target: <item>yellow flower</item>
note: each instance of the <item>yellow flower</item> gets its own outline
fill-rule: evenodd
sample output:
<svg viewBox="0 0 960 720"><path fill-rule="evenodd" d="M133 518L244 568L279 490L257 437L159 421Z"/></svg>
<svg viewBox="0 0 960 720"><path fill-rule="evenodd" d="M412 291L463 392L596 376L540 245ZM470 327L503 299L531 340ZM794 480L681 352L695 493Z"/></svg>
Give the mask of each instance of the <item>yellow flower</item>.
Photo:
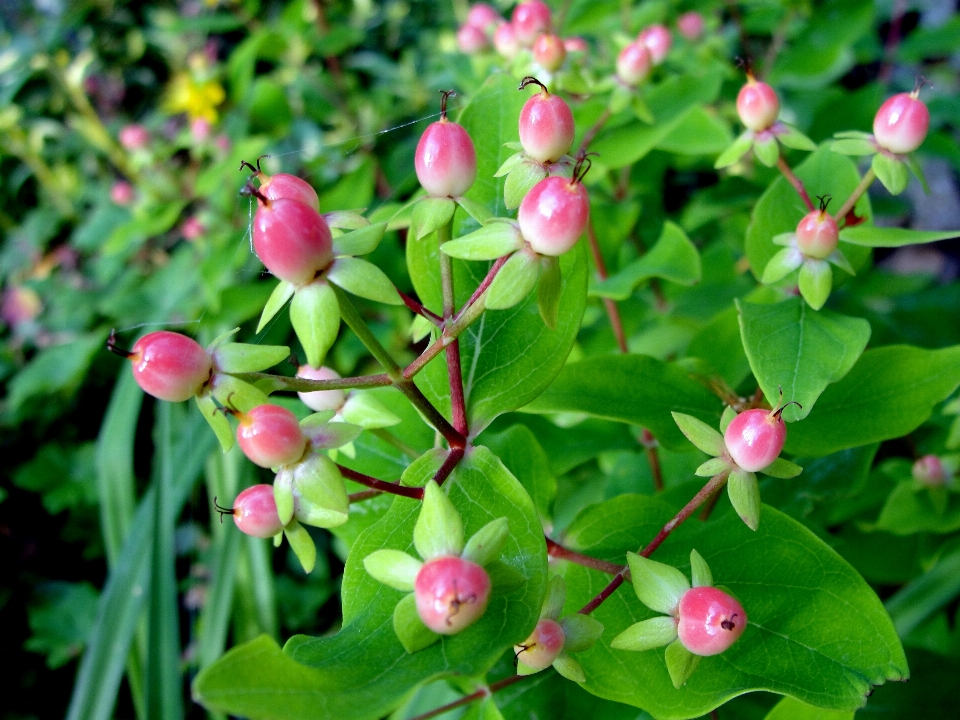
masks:
<svg viewBox="0 0 960 720"><path fill-rule="evenodd" d="M216 107L224 101L225 95L223 87L216 80L197 81L188 73L179 73L171 80L164 105L165 110L173 114L185 112L191 120L202 118L212 123L216 122L218 118Z"/></svg>

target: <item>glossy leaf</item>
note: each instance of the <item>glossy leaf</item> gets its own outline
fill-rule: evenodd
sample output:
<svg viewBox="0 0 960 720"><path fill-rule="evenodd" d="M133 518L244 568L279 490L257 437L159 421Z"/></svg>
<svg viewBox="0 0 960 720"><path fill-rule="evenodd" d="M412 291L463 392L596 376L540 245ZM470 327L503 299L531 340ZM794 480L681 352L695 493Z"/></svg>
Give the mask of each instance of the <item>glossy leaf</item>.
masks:
<svg viewBox="0 0 960 720"><path fill-rule="evenodd" d="M828 710L809 705L791 697L785 697L765 716L764 720L854 720L854 713L849 711Z"/></svg>
<svg viewBox="0 0 960 720"><path fill-rule="evenodd" d="M840 239L846 242L867 247L899 247L948 240L960 236L960 230L942 231L925 231L891 227L878 227L863 225L852 227L840 230Z"/></svg>
<svg viewBox="0 0 960 720"><path fill-rule="evenodd" d="M604 638L591 650L577 655L587 674L586 689L600 697L641 707L658 718L697 718L734 696L759 689L791 695L809 703L830 708L852 710L862 706L872 685L904 678L908 667L891 621L873 591L844 560L802 525L772 508L764 507L758 531L752 532L732 513L709 523L684 523L654 555L660 561L687 572L690 551L694 548L708 561L716 583L728 587L746 609L750 621L743 636L724 654L705 658L681 690L675 690L667 672L663 650L632 653L610 649L609 640L636 622L655 616L626 588L620 588L592 614L605 625ZM566 543L580 552L614 561L625 551L644 546L676 510L659 499L637 496L621 496L583 512L569 529ZM579 566L567 565L568 609L581 607L607 584L610 576Z"/></svg>
<svg viewBox="0 0 960 720"><path fill-rule="evenodd" d="M759 304L737 301L743 345L752 370L768 401L775 406L782 388L784 401L794 401L803 406L790 405L783 410L783 419L789 423L802 419L810 413L824 389L844 377L854 365L866 346L871 334L870 324L865 320L845 316L825 310L813 311L798 297L774 304Z"/></svg>

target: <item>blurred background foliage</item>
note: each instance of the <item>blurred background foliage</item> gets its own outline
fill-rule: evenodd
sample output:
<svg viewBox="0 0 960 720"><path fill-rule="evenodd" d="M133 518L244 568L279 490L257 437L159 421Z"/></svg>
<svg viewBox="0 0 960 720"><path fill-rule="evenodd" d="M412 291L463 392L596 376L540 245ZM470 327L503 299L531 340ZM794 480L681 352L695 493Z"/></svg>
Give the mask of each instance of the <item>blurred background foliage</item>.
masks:
<svg viewBox="0 0 960 720"><path fill-rule="evenodd" d="M255 322L272 286L249 247L250 200L237 194L247 177L237 167L266 153L265 170L297 173L315 185L324 211L362 207L386 217L418 188L412 162L418 136L437 112L437 89L455 87L465 100L490 71L490 61L459 54L454 32L466 2L342 0L159 0L150 4L107 0L8 0L0 6L0 310L1 451L0 500L0 647L8 662L0 718L60 717L72 701L72 717L144 717L143 684L179 676L185 715L206 714L188 701L188 679L231 645L265 632L278 637L335 630L339 619L338 584L347 535L359 533L362 517L337 538L318 530L319 566L308 578L289 552L240 535L209 510L214 496L230 498L262 471L220 453L192 407L162 407L136 389L125 363L103 351L108 332L115 327L129 346L146 327L178 328L204 342L240 325L242 341L287 344L293 337L285 314L257 337ZM661 141L625 173L612 171L593 194L595 216L607 264L622 268L658 239L665 219L676 221L695 241L703 256L703 282L694 289L653 281L620 303L631 350L670 360L708 342L724 354L729 302L754 288L740 259L751 208L776 172L758 166L719 176L712 162L732 136L735 95L743 77L727 59L736 55L753 57L783 97L784 115L819 143L837 130L869 130L875 109L890 92L912 88L917 73L927 77L932 131L921 153L933 194L912 186L904 196L871 195L879 222L935 230L958 226L960 16L947 0L748 0L741 2L569 0L550 3L562 13L564 34L585 34L596 63L610 65L617 49L602 38L695 7L705 14L713 35L685 61L725 64L719 107ZM918 582L940 557L957 564L956 529L896 535L855 521L876 515L900 473L870 456L823 467L821 495L786 484L764 490L765 499L819 529L886 598L905 583ZM874 345L907 342L930 348L960 343L960 290L955 246L877 254L877 271L845 283L838 306L872 321ZM541 418L526 416L558 481L552 521L563 528L583 507L624 492L653 492L644 451L627 427L590 419L572 433ZM956 580L932 606L910 596L899 626L909 646L940 655L910 655L933 674L960 666ZM130 529L153 521L146 498L163 475L172 479L168 510L176 557L158 557L149 547L124 547ZM381 341L402 361L413 360L408 312L370 305L363 308ZM884 487L839 519L810 515L838 476ZM615 344L599 298L592 298L574 356L609 352ZM950 418L937 415L910 443L880 447L881 458L942 448ZM344 375L374 371L374 364L354 336L343 333L329 360ZM393 232L370 258L409 293L401 234ZM141 618L146 579L176 583L172 603ZM668 484L688 478L697 458L661 451ZM724 707L720 717L759 717L771 703L754 697ZM751 385L745 359L731 350L723 373L734 387ZM146 647L147 622L171 629L164 648ZM108 639L134 633L129 657L113 657ZM78 680L78 659L88 644L100 653ZM410 707L438 705L439 689L416 697ZM98 606L109 591L110 624L98 623ZM120 132L134 123L147 135L140 145ZM577 109L578 121L599 112L588 103ZM506 429L518 420L501 417L491 431Z"/></svg>

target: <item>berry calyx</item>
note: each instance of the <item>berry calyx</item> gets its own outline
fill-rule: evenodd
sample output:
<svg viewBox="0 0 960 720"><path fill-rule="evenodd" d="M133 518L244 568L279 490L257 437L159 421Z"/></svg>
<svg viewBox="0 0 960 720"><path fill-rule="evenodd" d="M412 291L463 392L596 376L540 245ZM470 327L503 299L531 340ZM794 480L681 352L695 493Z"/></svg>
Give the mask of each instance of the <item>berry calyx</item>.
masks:
<svg viewBox="0 0 960 720"><path fill-rule="evenodd" d="M294 414L285 408L276 405L264 404L253 408L247 413L233 412L239 422L236 434L238 444L246 456L257 465L268 468L278 467L294 463L302 458L308 442Z"/></svg>
<svg viewBox="0 0 960 720"><path fill-rule="evenodd" d="M246 168L251 170L260 183L258 190L266 198L271 201L283 198L297 200L319 211L319 199L317 193L311 185L302 179L290 174L280 173L271 176L264 173L260 167L260 162L266 155L258 157L256 167L246 161L241 161L240 170Z"/></svg>
<svg viewBox="0 0 960 720"><path fill-rule="evenodd" d="M533 77L525 77L520 86L521 90L532 84L538 85L542 90L527 100L519 115L519 135L524 151L531 157L540 162L556 162L570 149L574 141L575 129L574 119L568 104L559 96L551 95L543 84Z"/></svg>
<svg viewBox="0 0 960 720"><path fill-rule="evenodd" d="M664 60L668 54L672 44L672 37L668 29L664 25L657 24L646 28L638 34L638 41L645 45L649 51L653 65L660 65Z"/></svg>
<svg viewBox="0 0 960 720"><path fill-rule="evenodd" d="M919 87L910 93L902 93L895 95L884 102L876 113L873 125L873 130L878 146L895 154L906 154L914 151L922 144L928 132L930 120L929 110L919 98Z"/></svg>
<svg viewBox="0 0 960 720"><path fill-rule="evenodd" d="M116 344L116 336L112 332L106 346L111 351L132 361L135 381L147 393L159 399L174 402L184 401L196 395L210 378L213 367L212 356L194 340L181 334L168 331L158 331L148 334L138 340L130 351L121 350Z"/></svg>
<svg viewBox="0 0 960 720"><path fill-rule="evenodd" d="M488 39L484 29L476 25L464 24L457 30L457 39L460 50L465 54L471 55L479 53L485 50L488 46Z"/></svg>
<svg viewBox="0 0 960 720"><path fill-rule="evenodd" d="M773 125L779 115L779 100L777 94L770 85L756 80L752 75L748 73L748 82L740 90L737 99L737 111L742 123L749 129L758 132L766 129Z"/></svg>
<svg viewBox="0 0 960 720"><path fill-rule="evenodd" d="M743 633L747 624L747 616L742 606L737 600L726 593L714 587L704 586L692 588L684 593L678 605L678 622L677 631L681 644L694 655L709 656L720 654L729 648Z"/></svg>
<svg viewBox="0 0 960 720"><path fill-rule="evenodd" d="M477 174L476 152L472 140L466 130L460 125L447 119L446 114L447 99L455 93L451 91L443 91L441 102L441 119L428 127L419 140L415 155L415 168L418 179L428 194L434 197L457 197L463 195L472 186Z"/></svg>
<svg viewBox="0 0 960 720"><path fill-rule="evenodd" d="M824 196L821 200L820 209L812 211L803 217L796 228L797 246L801 253L807 257L822 260L828 258L837 248L839 237L839 228L837 222L826 210L829 200L829 196Z"/></svg>
<svg viewBox="0 0 960 720"><path fill-rule="evenodd" d="M589 199L587 191L581 181L589 167L589 159L580 156L571 179L555 176L547 177L535 185L524 198L519 207L518 221L522 235L536 253L549 256L559 256L571 249L586 229L589 218Z"/></svg>
<svg viewBox="0 0 960 720"><path fill-rule="evenodd" d="M517 39L520 44L526 46L531 45L538 35L550 31L552 23L552 17L550 7L539 0L528 0L517 5L512 13L511 22Z"/></svg>
<svg viewBox="0 0 960 720"><path fill-rule="evenodd" d="M272 486L267 484L258 484L244 490L237 496L232 509L222 508L214 501L216 510L221 513L221 522L223 514L231 514L238 529L248 535L260 538L267 538L275 536L284 528L279 516Z"/></svg>
<svg viewBox="0 0 960 720"><path fill-rule="evenodd" d="M702 15L695 11L689 11L681 15L677 20L677 28L681 35L688 40L696 40L700 38L704 31L705 23Z"/></svg>
<svg viewBox="0 0 960 720"><path fill-rule="evenodd" d="M497 52L503 57L507 59L511 59L515 57L520 48L520 44L512 25L506 22L499 25L494 32L493 37L493 45Z"/></svg>
<svg viewBox="0 0 960 720"><path fill-rule="evenodd" d="M248 184L245 191L257 197L259 206L253 222L253 240L254 250L268 271L277 277L298 286L311 282L318 273L326 269L333 262L332 237L328 224L316 209L296 199L283 197L271 200L259 190Z"/></svg>
<svg viewBox="0 0 960 720"><path fill-rule="evenodd" d="M420 618L429 629L439 634L450 635L458 633L480 618L485 611L489 600L491 585L489 576L484 568L477 564L454 556L441 556L425 562L415 578L414 589L416 605Z"/></svg>
<svg viewBox="0 0 960 720"><path fill-rule="evenodd" d="M782 412L789 404L800 404L792 401L769 411L762 409L750 409L739 414L730 422L724 434L724 441L727 451L735 463L744 471L755 472L767 467L776 460L782 450L786 437L786 426L782 419Z"/></svg>
<svg viewBox="0 0 960 720"><path fill-rule="evenodd" d="M948 478L948 474L940 458L936 455L928 454L916 460L912 467L912 475L915 480L924 485L930 487L937 487L945 485Z"/></svg>
<svg viewBox="0 0 960 720"><path fill-rule="evenodd" d="M519 662L535 670L541 670L550 666L557 658L563 649L565 638L564 632L559 623L551 619L544 618L540 620L531 635L519 645L514 646L516 657Z"/></svg>
<svg viewBox="0 0 960 720"><path fill-rule="evenodd" d="M505 22L504 19L497 10L488 4L484 3L476 3L471 6L467 17L466 24L475 26L485 31L487 31Z"/></svg>
<svg viewBox="0 0 960 720"><path fill-rule="evenodd" d="M303 392L298 392L298 396L308 407L317 412L331 410L338 411L343 405L347 397L342 389ZM308 365L303 365L298 368L297 377L314 380L323 380L340 379L340 375L332 369L327 367L314 368Z"/></svg>
<svg viewBox="0 0 960 720"><path fill-rule="evenodd" d="M626 46L619 54L616 63L616 72L619 79L628 86L636 86L648 77L652 64L652 58L649 50L645 44L638 40Z"/></svg>
<svg viewBox="0 0 960 720"><path fill-rule="evenodd" d="M536 63L546 71L551 72L558 70L563 64L566 57L566 52L564 41L557 35L548 33L544 33L537 37L533 45L533 58Z"/></svg>

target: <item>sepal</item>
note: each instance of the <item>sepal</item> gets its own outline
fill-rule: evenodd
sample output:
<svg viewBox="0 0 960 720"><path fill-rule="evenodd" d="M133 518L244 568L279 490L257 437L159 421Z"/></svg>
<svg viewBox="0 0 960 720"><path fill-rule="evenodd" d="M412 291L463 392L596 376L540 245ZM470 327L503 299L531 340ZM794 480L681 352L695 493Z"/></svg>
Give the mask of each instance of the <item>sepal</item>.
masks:
<svg viewBox="0 0 960 720"><path fill-rule="evenodd" d="M829 297L832 287L832 271L828 261L808 259L804 261L800 271L798 281L800 293L813 310L821 309Z"/></svg>
<svg viewBox="0 0 960 720"><path fill-rule="evenodd" d="M459 197L454 199L460 207L472 218L481 225L492 219L493 215L484 205L466 197Z"/></svg>
<svg viewBox="0 0 960 720"><path fill-rule="evenodd" d="M604 626L598 621L588 615L575 613L562 619L559 623L564 632L564 650L568 652L583 652L593 647L603 634Z"/></svg>
<svg viewBox="0 0 960 720"><path fill-rule="evenodd" d="M724 471L730 467L730 464L722 458L713 458L703 463L696 469L695 474L700 477L710 477Z"/></svg>
<svg viewBox="0 0 960 720"><path fill-rule="evenodd" d="M522 302L530 293L537 282L540 271L540 264L537 257L534 253L524 250L520 250L512 255L501 268L494 278L487 292L485 303L487 308L493 310L510 308Z"/></svg>
<svg viewBox="0 0 960 720"><path fill-rule="evenodd" d="M295 518L284 528L283 533L300 562L305 573L309 574L315 566L316 556L316 548L314 543L307 530L300 525Z"/></svg>
<svg viewBox="0 0 960 720"><path fill-rule="evenodd" d="M295 332L307 356L307 363L314 367L321 367L328 351L336 340L340 325L340 308L334 292L324 280L318 280L297 289L290 307L290 317Z"/></svg>
<svg viewBox="0 0 960 720"><path fill-rule="evenodd" d="M294 294L296 287L292 284L286 281L280 281L271 294L263 310L256 331L259 334L290 299Z"/></svg>
<svg viewBox="0 0 960 720"><path fill-rule="evenodd" d="M658 616L632 625L615 637L610 643L611 648L618 650L642 652L667 645L676 640L678 636L676 619L671 616Z"/></svg>
<svg viewBox="0 0 960 720"><path fill-rule="evenodd" d="M759 485L755 474L739 469L731 471L728 481L728 492L731 503L738 514L747 526L754 531L758 528L761 508Z"/></svg>
<svg viewBox="0 0 960 720"><path fill-rule="evenodd" d="M769 261L763 271L761 282L765 284L771 284L780 281L803 264L803 256L797 249L788 247L777 252Z"/></svg>
<svg viewBox="0 0 960 720"><path fill-rule="evenodd" d="M773 135L760 139L756 139L753 144L754 153L759 161L768 167L775 166L780 156L780 149L776 139Z"/></svg>
<svg viewBox="0 0 960 720"><path fill-rule="evenodd" d="M414 240L418 240L440 228L451 220L456 208L456 202L450 198L425 197L418 201L413 210L411 229Z"/></svg>
<svg viewBox="0 0 960 720"><path fill-rule="evenodd" d="M566 588L564 579L558 575L554 575L549 581L546 594L540 615L540 619L548 619L557 621L563 609L566 598Z"/></svg>
<svg viewBox="0 0 960 720"><path fill-rule="evenodd" d="M507 175L504 185L504 200L506 208L512 210L518 208L524 198L531 189L549 174L543 165L531 159L527 159L515 168Z"/></svg>
<svg viewBox="0 0 960 720"><path fill-rule="evenodd" d="M369 393L361 391L354 391L348 397L345 403L340 410L341 417L347 422L365 429L379 429L393 426L399 424L402 420L389 410L375 397Z"/></svg>
<svg viewBox="0 0 960 720"><path fill-rule="evenodd" d="M441 251L448 256L460 259L481 261L497 259L521 248L524 243L518 227L514 223L500 222L493 222L467 235L447 242L440 246Z"/></svg>
<svg viewBox="0 0 960 720"><path fill-rule="evenodd" d="M349 518L349 498L346 492L344 480L337 467L328 457L318 454L312 454L299 463L282 469L278 474L278 478L286 473L290 473L294 503L294 516L299 522L316 527L331 528L345 524Z"/></svg>
<svg viewBox="0 0 960 720"><path fill-rule="evenodd" d="M427 628L419 616L416 606L415 596L411 593L400 600L395 608L393 615L393 625L395 633L406 651L411 654L430 646L440 639L440 635Z"/></svg>
<svg viewBox="0 0 960 720"><path fill-rule="evenodd" d="M416 576L424 564L403 551L392 549L382 549L369 554L363 561L365 569L373 578L390 587L403 592L413 592Z"/></svg>
<svg viewBox="0 0 960 720"><path fill-rule="evenodd" d="M333 239L333 247L334 255L338 257L364 255L374 251L379 245L385 233L387 226L386 221L371 225L367 225Z"/></svg>
<svg viewBox="0 0 960 720"><path fill-rule="evenodd" d="M789 461L782 458L778 458L768 466L760 470L763 474L776 478L785 479L790 479L802 474L803 468Z"/></svg>
<svg viewBox="0 0 960 720"><path fill-rule="evenodd" d="M575 659L565 652L562 652L554 661L552 665L557 672L565 678L574 682L581 683L586 682L586 676L582 667Z"/></svg>
<svg viewBox="0 0 960 720"><path fill-rule="evenodd" d="M290 356L289 348L285 346L258 345L241 343L226 343L216 348L212 353L216 369L221 372L230 373L241 373L258 372L274 366Z"/></svg>
<svg viewBox="0 0 960 720"><path fill-rule="evenodd" d="M720 423L720 432L725 433L727 428L737 414L736 410L728 405L723 410Z"/></svg>
<svg viewBox="0 0 960 720"><path fill-rule="evenodd" d="M255 407L269 402L267 395L254 386L231 375L216 373L209 385L209 391L220 405L241 412L247 412Z"/></svg>
<svg viewBox="0 0 960 720"><path fill-rule="evenodd" d="M628 552L627 558L635 591L641 602L654 611L666 614L674 613L682 596L691 586L685 576L677 569L671 566Z"/></svg>
<svg viewBox="0 0 960 720"><path fill-rule="evenodd" d="M464 549L464 531L460 515L449 499L432 478L424 487L424 495L419 516L414 528L414 544L421 557L426 560L441 556L459 556Z"/></svg>
<svg viewBox="0 0 960 720"><path fill-rule="evenodd" d="M693 587L709 587L713 585L712 573L704 558L693 548L690 555L691 567L691 583Z"/></svg>
<svg viewBox="0 0 960 720"><path fill-rule="evenodd" d="M723 437L719 432L705 423L692 416L672 411L673 418L682 432L693 445L704 452L715 457L721 456L726 450Z"/></svg>
<svg viewBox="0 0 960 720"><path fill-rule="evenodd" d="M461 555L463 559L468 560L483 567L499 556L509 535L509 525L507 517L501 517L488 523L475 533L466 544Z"/></svg>
<svg viewBox="0 0 960 720"><path fill-rule="evenodd" d="M888 156L882 153L878 153L874 157L871 166L877 177L888 191L894 195L898 195L906 189L909 179L909 174L907 166L902 160Z"/></svg>
<svg viewBox="0 0 960 720"><path fill-rule="evenodd" d="M562 275L558 258L545 256L540 259L541 273L537 289L537 299L540 316L547 328L554 330L557 323L562 287Z"/></svg>
<svg viewBox="0 0 960 720"><path fill-rule="evenodd" d="M323 217L327 224L331 229L350 230L356 230L368 227L372 224L360 212L353 210L341 210L324 213Z"/></svg>
<svg viewBox="0 0 960 720"><path fill-rule="evenodd" d="M753 144L754 136L753 132L748 130L739 136L731 145L726 148L717 159L714 165L715 169L721 169L734 164L740 160L751 148Z"/></svg>
<svg viewBox="0 0 960 720"><path fill-rule="evenodd" d="M683 686L698 666L701 658L688 650L677 640L667 646L665 654L667 669L674 687L678 689Z"/></svg>
<svg viewBox="0 0 960 720"><path fill-rule="evenodd" d="M780 122L777 129L776 138L785 147L798 150L809 151L815 151L818 145L796 128L786 123Z"/></svg>
<svg viewBox="0 0 960 720"><path fill-rule="evenodd" d="M332 283L356 296L390 305L403 305L403 301L392 282L379 267L363 259L350 257L342 257L335 260L326 277Z"/></svg>
<svg viewBox="0 0 960 720"><path fill-rule="evenodd" d="M876 146L871 140L862 138L845 138L833 141L830 145L831 151L840 154L851 156L865 156L875 154L877 150Z"/></svg>
<svg viewBox="0 0 960 720"><path fill-rule="evenodd" d="M201 413L208 423L216 436L224 453L228 452L233 446L235 442L235 436L229 422L224 414L218 407L210 392L195 396L197 405Z"/></svg>

